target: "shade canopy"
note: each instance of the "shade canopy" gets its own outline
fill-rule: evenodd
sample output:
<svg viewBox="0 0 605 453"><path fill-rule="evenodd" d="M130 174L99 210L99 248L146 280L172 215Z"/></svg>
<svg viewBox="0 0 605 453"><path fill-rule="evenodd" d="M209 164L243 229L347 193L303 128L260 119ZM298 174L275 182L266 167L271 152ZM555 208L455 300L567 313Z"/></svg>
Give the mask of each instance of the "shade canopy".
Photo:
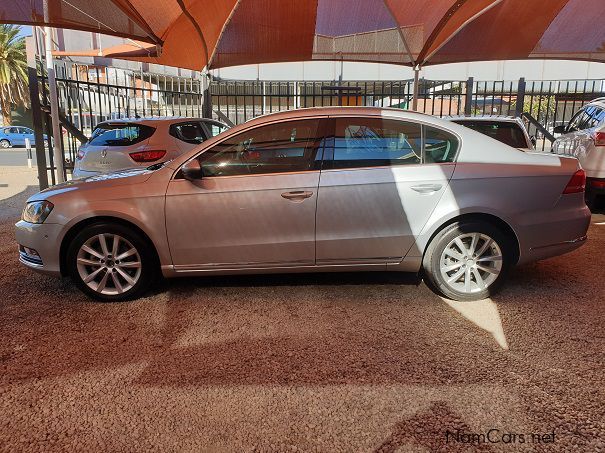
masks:
<svg viewBox="0 0 605 453"><path fill-rule="evenodd" d="M605 11L605 0L278 0L0 0L0 22L41 25L97 32L132 39L124 45L100 53L95 49L88 51L88 55L103 55L199 70L247 64L318 60L366 61L416 66L471 61L536 58L575 59L605 62L605 28L601 24Z"/></svg>

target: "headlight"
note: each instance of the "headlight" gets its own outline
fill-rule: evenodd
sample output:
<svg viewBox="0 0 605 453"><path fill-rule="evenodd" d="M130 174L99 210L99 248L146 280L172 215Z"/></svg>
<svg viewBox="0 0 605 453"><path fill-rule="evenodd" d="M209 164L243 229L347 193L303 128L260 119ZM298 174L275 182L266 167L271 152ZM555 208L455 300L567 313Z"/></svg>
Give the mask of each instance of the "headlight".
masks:
<svg viewBox="0 0 605 453"><path fill-rule="evenodd" d="M40 224L44 222L52 210L54 206L50 201L42 200L44 201L36 201L28 203L25 207L22 214L22 220L31 223Z"/></svg>

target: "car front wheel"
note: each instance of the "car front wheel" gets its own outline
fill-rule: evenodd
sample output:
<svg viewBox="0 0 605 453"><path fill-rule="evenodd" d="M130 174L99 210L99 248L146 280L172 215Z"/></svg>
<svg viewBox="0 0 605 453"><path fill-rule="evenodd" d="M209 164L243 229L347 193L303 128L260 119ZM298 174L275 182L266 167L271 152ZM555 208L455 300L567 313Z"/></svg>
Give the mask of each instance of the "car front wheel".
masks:
<svg viewBox="0 0 605 453"><path fill-rule="evenodd" d="M484 299L495 293L501 286L512 263L514 247L513 241L497 227L487 222L474 222L458 222L447 226L434 237L426 251L423 261L425 280L430 287L447 298L460 301L470 301Z"/></svg>
<svg viewBox="0 0 605 453"><path fill-rule="evenodd" d="M135 298L150 288L155 272L155 264L153 256L150 252L150 245L131 229L121 224L103 223L97 223L84 228L74 239L70 245L67 256L68 271L75 284L86 294L94 299L105 302L121 301Z"/></svg>

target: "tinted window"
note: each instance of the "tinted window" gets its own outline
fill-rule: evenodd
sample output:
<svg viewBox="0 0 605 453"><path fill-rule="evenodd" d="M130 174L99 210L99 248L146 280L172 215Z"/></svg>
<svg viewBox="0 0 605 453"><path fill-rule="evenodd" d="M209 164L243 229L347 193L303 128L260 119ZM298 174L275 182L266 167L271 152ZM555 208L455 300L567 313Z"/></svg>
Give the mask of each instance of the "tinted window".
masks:
<svg viewBox="0 0 605 453"><path fill-rule="evenodd" d="M529 146L525 135L522 129L517 123L502 121L481 121L453 121L455 122L482 133L496 140L516 148L526 148Z"/></svg>
<svg viewBox="0 0 605 453"><path fill-rule="evenodd" d="M182 141L193 144L197 144L201 143L206 140L206 136L203 128L200 122L187 122L185 123L174 124L170 126L169 133L173 136Z"/></svg>
<svg viewBox="0 0 605 453"><path fill-rule="evenodd" d="M428 126L424 126L425 139L424 154L424 163L447 163L454 162L459 147L458 140L453 134L440 129Z"/></svg>
<svg viewBox="0 0 605 453"><path fill-rule="evenodd" d="M127 146L135 144L145 140L151 137L155 131L155 128L145 125L122 123L114 124L101 124L96 127L92 134L89 144L96 146Z"/></svg>
<svg viewBox="0 0 605 453"><path fill-rule="evenodd" d="M215 123L207 123L208 129L211 133L211 137L218 135L228 129L228 126Z"/></svg>
<svg viewBox="0 0 605 453"><path fill-rule="evenodd" d="M200 161L204 175L209 176L227 176L274 173L279 172L292 172L310 170L315 169L315 158L317 149L319 120L302 120L286 122L263 126L247 131L230 138L201 154Z"/></svg>
<svg viewBox="0 0 605 453"><path fill-rule="evenodd" d="M419 164L421 160L421 126L417 124L394 120L378 118L337 118L336 122L332 168L345 168Z"/></svg>
<svg viewBox="0 0 605 453"><path fill-rule="evenodd" d="M587 116L587 115L584 109L583 109L576 113L576 114L570 121L567 128L567 132L571 132L575 131L580 130L582 129L582 125L586 122Z"/></svg>
<svg viewBox="0 0 605 453"><path fill-rule="evenodd" d="M9 131L11 132L9 133L17 134L19 133L19 129L16 127L11 127Z"/></svg>

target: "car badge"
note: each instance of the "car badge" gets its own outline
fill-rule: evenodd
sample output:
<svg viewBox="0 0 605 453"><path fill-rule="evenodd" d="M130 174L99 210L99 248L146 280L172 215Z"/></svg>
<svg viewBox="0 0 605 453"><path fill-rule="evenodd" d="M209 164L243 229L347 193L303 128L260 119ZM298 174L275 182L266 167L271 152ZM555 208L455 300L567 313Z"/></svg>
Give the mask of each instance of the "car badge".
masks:
<svg viewBox="0 0 605 453"><path fill-rule="evenodd" d="M107 150L105 149L104 148L101 152L101 156L102 158L106 158L107 154Z"/></svg>

